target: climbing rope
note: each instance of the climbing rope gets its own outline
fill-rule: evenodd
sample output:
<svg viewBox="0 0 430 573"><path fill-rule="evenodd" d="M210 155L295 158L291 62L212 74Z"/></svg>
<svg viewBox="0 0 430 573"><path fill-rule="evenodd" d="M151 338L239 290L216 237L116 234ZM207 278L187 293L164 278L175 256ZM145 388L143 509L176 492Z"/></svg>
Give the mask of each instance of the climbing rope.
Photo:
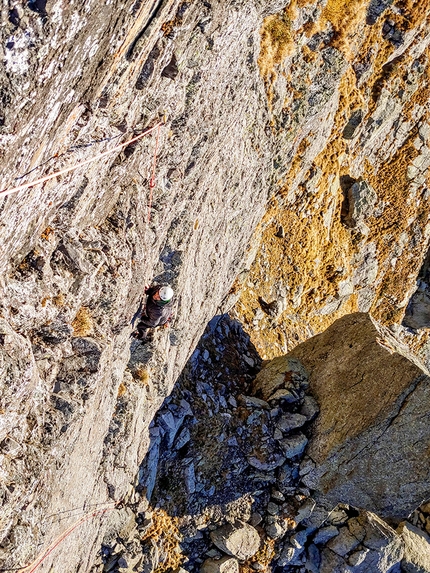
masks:
<svg viewBox="0 0 430 573"><path fill-rule="evenodd" d="M60 154L55 154L51 157L20 176L15 177L15 181L21 180L32 173L37 170L54 160L57 159L57 160L74 151L90 147L99 143L110 141L117 139L123 135L122 133L118 134L118 135L97 140L93 140L89 142L75 145L70 147L64 152Z"/></svg>
<svg viewBox="0 0 430 573"><path fill-rule="evenodd" d="M76 529L85 522L97 516L102 516L107 512L115 510L120 502L116 502L113 506L98 511L90 512L85 515L66 530L58 537L54 541L45 551L38 556L34 562L22 568L13 569L22 573L34 573L36 570L59 545Z"/></svg>
<svg viewBox="0 0 430 573"><path fill-rule="evenodd" d="M156 164L159 141L160 129L161 124L158 124L158 127L156 135L156 141L154 154L153 158L152 167L151 177L149 183L150 193L148 205L147 222L148 224L150 221L152 202L152 191L155 186L155 180Z"/></svg>
<svg viewBox="0 0 430 573"><path fill-rule="evenodd" d="M104 157L135 142L157 129L156 153L158 146L158 137L161 125L164 123L162 122L157 123L157 124L131 139L118 145L111 149L74 165L63 169L38 179L34 181L23 184L13 188L1 190L0 193L0 198L29 188L41 183L43 183L60 175L68 173L78 168ZM155 169L155 161L153 164L153 173L150 181L154 181Z"/></svg>

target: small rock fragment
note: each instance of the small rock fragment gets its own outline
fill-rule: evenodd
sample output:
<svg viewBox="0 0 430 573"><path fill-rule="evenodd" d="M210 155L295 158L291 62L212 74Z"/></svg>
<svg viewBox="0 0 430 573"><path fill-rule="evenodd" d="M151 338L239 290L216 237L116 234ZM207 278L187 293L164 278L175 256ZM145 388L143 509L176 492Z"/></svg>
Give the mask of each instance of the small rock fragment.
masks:
<svg viewBox="0 0 430 573"><path fill-rule="evenodd" d="M225 556L220 559L209 559L205 560L201 567L200 572L203 573L239 573L239 564L236 558Z"/></svg>
<svg viewBox="0 0 430 573"><path fill-rule="evenodd" d="M307 421L313 420L319 411L319 407L317 401L311 396L307 395L304 399L303 404L299 412L306 417Z"/></svg>
<svg viewBox="0 0 430 573"><path fill-rule="evenodd" d="M306 416L299 414L284 414L278 421L276 425L281 431L286 433L290 431L301 427L305 424L307 420Z"/></svg>
<svg viewBox="0 0 430 573"><path fill-rule="evenodd" d="M327 543L331 539L339 534L338 529L334 526L331 525L320 529L316 534L313 541L317 545L323 545Z"/></svg>
<svg viewBox="0 0 430 573"><path fill-rule="evenodd" d="M284 451L284 454L286 458L290 459L303 453L304 450L308 442L307 437L300 433L298 435L287 438L281 441L280 443Z"/></svg>
<svg viewBox="0 0 430 573"><path fill-rule="evenodd" d="M328 542L326 546L340 556L343 557L348 553L355 549L360 543L358 539L351 534L347 527L343 527L339 530L339 534Z"/></svg>

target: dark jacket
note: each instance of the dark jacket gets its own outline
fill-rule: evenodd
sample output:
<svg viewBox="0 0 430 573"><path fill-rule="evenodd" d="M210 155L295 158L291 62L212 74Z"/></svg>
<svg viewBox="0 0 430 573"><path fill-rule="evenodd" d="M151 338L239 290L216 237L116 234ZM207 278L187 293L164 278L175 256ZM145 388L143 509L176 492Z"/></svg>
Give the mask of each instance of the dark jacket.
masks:
<svg viewBox="0 0 430 573"><path fill-rule="evenodd" d="M159 286L151 287L146 290L147 300L145 310L142 316L139 326L149 327L152 328L166 324L172 316L173 312L174 297L169 302L165 303L165 302L153 299L153 295L158 292L163 285L157 285Z"/></svg>

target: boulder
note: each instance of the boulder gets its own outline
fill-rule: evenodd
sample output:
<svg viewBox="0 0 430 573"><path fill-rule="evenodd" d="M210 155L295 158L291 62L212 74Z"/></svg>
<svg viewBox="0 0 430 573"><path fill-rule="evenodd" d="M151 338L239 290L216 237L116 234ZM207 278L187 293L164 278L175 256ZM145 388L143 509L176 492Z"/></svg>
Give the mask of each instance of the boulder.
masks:
<svg viewBox="0 0 430 573"><path fill-rule="evenodd" d="M404 547L402 539L394 530L377 516L369 512L362 511L358 517L353 531L359 529L361 533L364 528L364 538L362 542L363 548L351 553L347 562L353 566L352 570L357 573L400 573L401 569L401 562L404 551ZM362 535L360 533L359 537L361 539Z"/></svg>
<svg viewBox="0 0 430 573"><path fill-rule="evenodd" d="M260 538L256 529L250 525L237 519L233 524L229 523L214 531L210 535L213 543L222 551L240 560L245 560L253 556L259 550L260 544Z"/></svg>
<svg viewBox="0 0 430 573"><path fill-rule="evenodd" d="M430 472L426 453L430 447L430 427L426 420L430 405L430 375L426 368L385 328L379 325L366 313L354 313L338 320L323 333L310 339L297 347L284 358L284 369L296 358L309 373L309 390L319 403L320 413L315 420L307 453L316 465L302 480L307 486L319 492L319 498L335 505L340 502L372 511L385 518L403 519L407 517L423 500L430 498ZM282 372L282 366L278 363L276 371Z"/></svg>
<svg viewBox="0 0 430 573"><path fill-rule="evenodd" d="M430 538L421 530L407 522L402 522L399 526L397 530L401 537L404 547L404 552L403 559L401 563L403 571L406 573L428 573L430 570Z"/></svg>

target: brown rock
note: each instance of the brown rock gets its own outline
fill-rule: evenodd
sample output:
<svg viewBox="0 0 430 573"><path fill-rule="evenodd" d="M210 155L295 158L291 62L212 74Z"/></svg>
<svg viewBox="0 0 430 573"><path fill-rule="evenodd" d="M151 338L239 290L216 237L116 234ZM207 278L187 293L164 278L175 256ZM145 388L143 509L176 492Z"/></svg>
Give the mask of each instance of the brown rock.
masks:
<svg viewBox="0 0 430 573"><path fill-rule="evenodd" d="M386 330L377 324L368 314L357 313L341 318L323 333L298 346L284 361L289 363L293 357L298 358L310 374L310 390L320 404L320 413L316 420L307 453L317 465L304 479L308 486L317 489L332 503L342 502L373 511L385 517L405 517L430 495L430 481L427 457L425 453L430 446L430 428L425 419L430 407L429 373L419 361Z"/></svg>

